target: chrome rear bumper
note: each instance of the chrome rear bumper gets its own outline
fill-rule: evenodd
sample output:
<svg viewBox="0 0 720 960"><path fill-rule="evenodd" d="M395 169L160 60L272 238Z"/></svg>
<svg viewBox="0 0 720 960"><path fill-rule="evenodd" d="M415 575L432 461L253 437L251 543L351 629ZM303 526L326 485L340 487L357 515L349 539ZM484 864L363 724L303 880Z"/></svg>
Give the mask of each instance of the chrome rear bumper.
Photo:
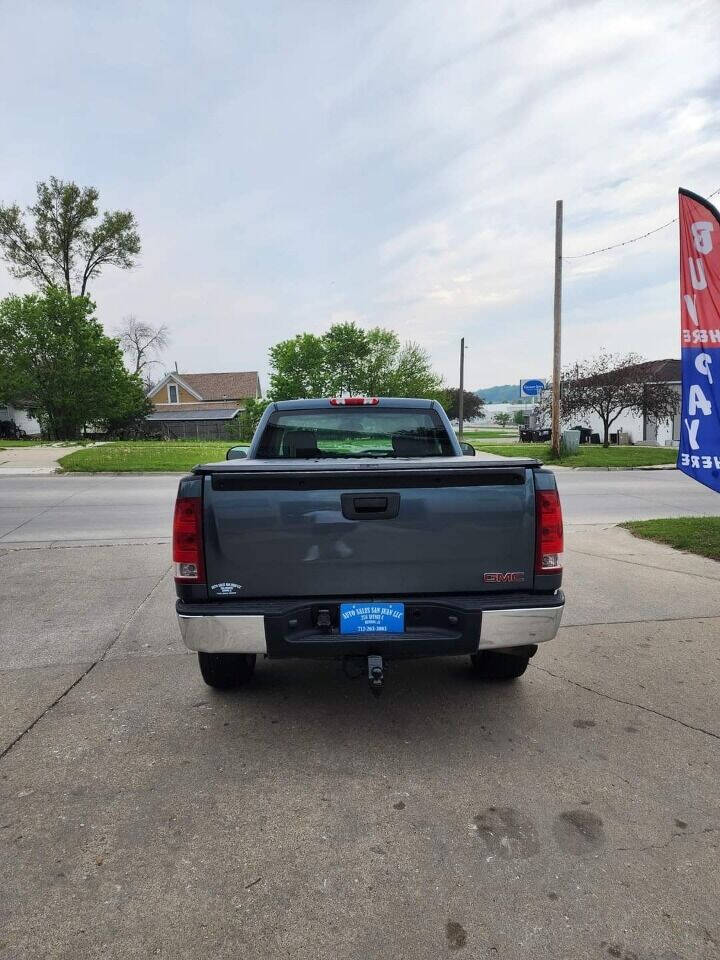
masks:
<svg viewBox="0 0 720 960"><path fill-rule="evenodd" d="M258 615L192 615L177 613L181 635L186 646L192 651L266 654L267 650L264 616ZM555 637L560 626L564 605L550 607L483 611L478 650L534 645L548 641ZM372 637L379 645L384 641L381 633ZM367 642L367 634L362 637Z"/></svg>

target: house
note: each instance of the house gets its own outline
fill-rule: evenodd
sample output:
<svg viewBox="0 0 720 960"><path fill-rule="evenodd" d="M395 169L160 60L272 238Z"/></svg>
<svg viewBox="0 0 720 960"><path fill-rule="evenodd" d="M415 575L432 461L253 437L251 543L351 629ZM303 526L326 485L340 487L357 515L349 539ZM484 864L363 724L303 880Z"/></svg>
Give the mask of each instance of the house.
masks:
<svg viewBox="0 0 720 960"><path fill-rule="evenodd" d="M667 383L678 396L673 417L659 422L645 415L631 412L624 412L610 427L611 435L622 431L623 439L628 438L630 443L644 443L655 446L677 446L680 438L681 416L681 361L677 359L665 359L640 363L631 368L636 374L639 382L652 380ZM601 419L594 413L583 418L582 425L587 426L602 437L603 429Z"/></svg>
<svg viewBox="0 0 720 960"><path fill-rule="evenodd" d="M199 438L203 439L224 438L239 434L238 415L244 410L248 399L259 399L262 395L257 371L210 373L181 373L174 371L169 373L149 391L148 396L153 405L153 412L146 417L146 428L148 433L159 433L168 438Z"/></svg>
<svg viewBox="0 0 720 960"><path fill-rule="evenodd" d="M41 432L40 423L25 410L17 408L9 404L4 404L0 403L0 422L4 421L13 424L21 434L23 433L30 437L39 437Z"/></svg>

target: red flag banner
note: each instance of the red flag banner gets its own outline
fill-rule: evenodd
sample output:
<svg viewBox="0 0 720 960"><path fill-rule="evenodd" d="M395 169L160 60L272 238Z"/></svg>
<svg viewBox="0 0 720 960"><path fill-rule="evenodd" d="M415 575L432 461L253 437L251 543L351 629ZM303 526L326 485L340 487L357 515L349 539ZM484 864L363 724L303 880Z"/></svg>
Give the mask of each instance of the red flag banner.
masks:
<svg viewBox="0 0 720 960"><path fill-rule="evenodd" d="M678 459L678 469L720 493L720 214L709 201L685 189L679 190L681 326L682 394L682 420Z"/></svg>

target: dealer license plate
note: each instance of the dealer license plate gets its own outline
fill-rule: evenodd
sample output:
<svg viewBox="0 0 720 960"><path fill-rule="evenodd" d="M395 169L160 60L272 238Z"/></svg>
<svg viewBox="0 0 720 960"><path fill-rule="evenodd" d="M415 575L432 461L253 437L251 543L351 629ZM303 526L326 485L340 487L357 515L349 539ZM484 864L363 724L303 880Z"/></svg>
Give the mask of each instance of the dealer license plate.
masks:
<svg viewBox="0 0 720 960"><path fill-rule="evenodd" d="M340 634L395 633L404 633L404 604L391 602L368 602L366 603L344 603L340 605Z"/></svg>

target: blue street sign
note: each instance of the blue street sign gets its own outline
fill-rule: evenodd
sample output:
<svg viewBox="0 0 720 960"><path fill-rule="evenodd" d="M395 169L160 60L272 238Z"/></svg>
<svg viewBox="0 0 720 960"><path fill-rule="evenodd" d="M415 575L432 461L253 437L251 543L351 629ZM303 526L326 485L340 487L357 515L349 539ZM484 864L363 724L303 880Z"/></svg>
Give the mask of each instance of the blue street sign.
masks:
<svg viewBox="0 0 720 960"><path fill-rule="evenodd" d="M546 381L539 379L520 380L520 390L521 396L535 397L542 393L546 387Z"/></svg>

